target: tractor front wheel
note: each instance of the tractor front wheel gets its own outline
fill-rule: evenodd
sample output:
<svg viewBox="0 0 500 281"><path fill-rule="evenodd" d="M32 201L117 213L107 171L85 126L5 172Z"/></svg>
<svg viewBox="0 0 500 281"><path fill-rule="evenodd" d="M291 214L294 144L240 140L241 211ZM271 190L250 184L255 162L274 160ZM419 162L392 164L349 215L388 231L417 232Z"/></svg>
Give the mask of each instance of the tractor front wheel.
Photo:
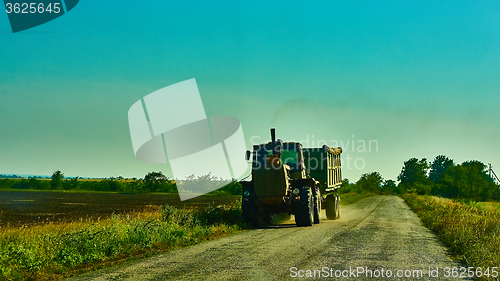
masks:
<svg viewBox="0 0 500 281"><path fill-rule="evenodd" d="M299 194L300 197L299 200L295 201L295 206L294 211L295 221L297 226L312 226L314 222L314 197L310 188L302 188Z"/></svg>
<svg viewBox="0 0 500 281"><path fill-rule="evenodd" d="M242 204L242 214L243 220L247 223L248 223L253 227L259 227L259 218L260 214L259 209L255 201L255 191L250 187L243 189Z"/></svg>

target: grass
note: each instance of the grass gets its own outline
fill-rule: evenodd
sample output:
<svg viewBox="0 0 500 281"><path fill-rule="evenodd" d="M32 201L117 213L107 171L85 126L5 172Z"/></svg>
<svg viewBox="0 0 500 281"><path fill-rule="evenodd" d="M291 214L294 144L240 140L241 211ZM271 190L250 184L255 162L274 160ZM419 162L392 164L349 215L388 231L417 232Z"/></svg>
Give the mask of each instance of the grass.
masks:
<svg viewBox="0 0 500 281"><path fill-rule="evenodd" d="M500 211L500 202L479 202L475 203L475 206L482 209L487 210L493 210Z"/></svg>
<svg viewBox="0 0 500 281"><path fill-rule="evenodd" d="M113 215L110 219L91 221L77 221L66 223L51 223L26 227L8 227L0 230L0 280L55 280L74 274L127 259L141 257L200 242L228 235L240 231L244 226L241 221L241 203L238 201L234 203L216 206L212 205L202 208L178 208L167 205L163 207L151 206L146 210L125 215Z"/></svg>
<svg viewBox="0 0 500 281"><path fill-rule="evenodd" d="M484 269L494 267L500 267L500 212L494 207L488 208L478 207L474 202L466 203L458 202L448 199L431 196L421 196L413 194L407 194L402 196L405 201L416 213L420 218L423 224L436 233L455 255L466 263L470 267L480 267Z"/></svg>
<svg viewBox="0 0 500 281"><path fill-rule="evenodd" d="M355 203L361 200L362 199L376 195L376 194L369 192L364 191L362 192L351 192L343 194L340 194L341 200L341 204L343 205L347 205Z"/></svg>

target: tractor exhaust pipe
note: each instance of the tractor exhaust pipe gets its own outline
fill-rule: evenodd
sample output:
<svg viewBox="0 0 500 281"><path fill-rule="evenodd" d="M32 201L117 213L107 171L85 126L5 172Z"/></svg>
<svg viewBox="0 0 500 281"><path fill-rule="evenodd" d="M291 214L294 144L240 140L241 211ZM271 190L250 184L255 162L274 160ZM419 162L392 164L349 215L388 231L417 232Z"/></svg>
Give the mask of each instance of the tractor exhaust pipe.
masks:
<svg viewBox="0 0 500 281"><path fill-rule="evenodd" d="M275 133L275 128L271 128L270 133L271 131L271 142L274 144L276 142Z"/></svg>

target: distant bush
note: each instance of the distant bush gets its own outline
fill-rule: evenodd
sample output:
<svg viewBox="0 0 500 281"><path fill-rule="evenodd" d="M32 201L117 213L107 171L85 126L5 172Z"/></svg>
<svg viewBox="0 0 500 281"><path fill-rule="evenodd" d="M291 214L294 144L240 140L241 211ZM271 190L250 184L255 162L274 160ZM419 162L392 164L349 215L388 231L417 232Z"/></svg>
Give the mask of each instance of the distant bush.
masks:
<svg viewBox="0 0 500 281"><path fill-rule="evenodd" d="M350 183L348 179L343 179L341 188L339 190L339 194L350 194L350 197L357 193L356 197L360 197L358 198L374 195L386 195L399 194L400 192L394 180L384 180L380 173L376 172L372 172L370 173L366 173L361 175L360 179L354 183Z"/></svg>
<svg viewBox="0 0 500 281"><path fill-rule="evenodd" d="M238 181L234 180L228 184L218 189L211 192L210 194L224 194L237 195L241 195L242 193L242 187L240 183Z"/></svg>
<svg viewBox="0 0 500 281"><path fill-rule="evenodd" d="M38 180L34 178L29 178L31 179L8 179L10 180L4 179L4 180L0 182L1 188L23 189L36 189L38 190L51 189L50 184L50 182L46 180Z"/></svg>

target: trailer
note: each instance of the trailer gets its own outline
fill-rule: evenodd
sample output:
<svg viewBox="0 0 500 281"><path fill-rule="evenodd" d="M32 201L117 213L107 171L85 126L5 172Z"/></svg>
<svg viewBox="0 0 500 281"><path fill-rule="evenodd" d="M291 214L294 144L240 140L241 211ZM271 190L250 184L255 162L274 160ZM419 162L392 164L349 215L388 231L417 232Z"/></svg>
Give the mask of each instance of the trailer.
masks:
<svg viewBox="0 0 500 281"><path fill-rule="evenodd" d="M342 186L341 163L341 156L342 150L340 147L336 148L331 148L324 144L321 148L304 148L305 161L307 169L308 175L320 183L323 204L328 219L339 219L341 214L340 207L340 197L337 190Z"/></svg>

